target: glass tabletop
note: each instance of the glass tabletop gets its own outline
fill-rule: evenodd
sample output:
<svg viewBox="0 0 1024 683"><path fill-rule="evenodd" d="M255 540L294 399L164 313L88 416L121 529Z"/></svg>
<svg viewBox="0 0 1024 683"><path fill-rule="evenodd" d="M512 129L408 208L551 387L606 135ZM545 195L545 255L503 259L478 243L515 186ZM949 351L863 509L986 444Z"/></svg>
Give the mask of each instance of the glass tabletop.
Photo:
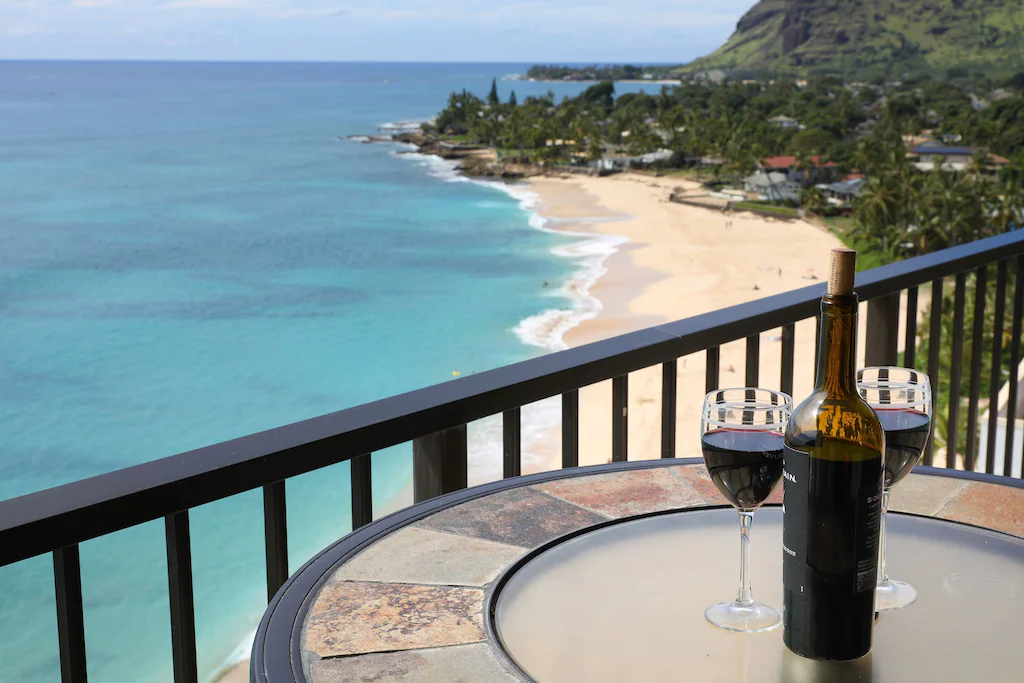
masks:
<svg viewBox="0 0 1024 683"><path fill-rule="evenodd" d="M877 616L872 653L855 663L821 664L792 655L783 645L781 629L765 634L734 634L709 626L702 615L708 605L736 594L736 513L732 508L674 513L642 518L599 528L545 550L517 568L495 597L493 623L504 648L523 670L542 683L657 681L716 683L839 683L845 681L882 683L1014 680L1020 675L1021 617L1024 611L1024 540L962 524L893 513L889 515L889 572L917 587L920 597L915 605ZM751 551L755 598L782 608L781 508L769 507L755 514Z"/></svg>

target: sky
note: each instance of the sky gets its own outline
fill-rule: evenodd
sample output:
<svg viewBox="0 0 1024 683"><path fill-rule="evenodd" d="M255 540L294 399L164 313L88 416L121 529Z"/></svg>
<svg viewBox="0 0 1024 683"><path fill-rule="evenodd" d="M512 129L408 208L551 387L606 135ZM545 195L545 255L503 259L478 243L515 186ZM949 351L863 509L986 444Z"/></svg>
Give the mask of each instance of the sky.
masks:
<svg viewBox="0 0 1024 683"><path fill-rule="evenodd" d="M410 0L0 0L0 59L126 59L495 62L590 62L679 63L710 52L729 37L738 19L756 0Z"/></svg>

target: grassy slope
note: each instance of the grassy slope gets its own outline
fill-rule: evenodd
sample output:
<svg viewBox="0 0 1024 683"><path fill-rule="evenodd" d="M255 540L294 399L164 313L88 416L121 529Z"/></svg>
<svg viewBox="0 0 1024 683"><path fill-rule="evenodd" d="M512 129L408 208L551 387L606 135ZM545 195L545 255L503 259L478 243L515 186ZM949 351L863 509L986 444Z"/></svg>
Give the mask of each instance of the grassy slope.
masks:
<svg viewBox="0 0 1024 683"><path fill-rule="evenodd" d="M737 31L719 50L684 67L688 71L718 68L735 70L828 71L867 75L896 74L906 71L943 71L954 66L1006 73L1024 69L1024 3L1020 0L761 0L739 25L754 24ZM783 30L795 31L797 26L806 26L806 40L784 51ZM784 29L788 17L790 28Z"/></svg>

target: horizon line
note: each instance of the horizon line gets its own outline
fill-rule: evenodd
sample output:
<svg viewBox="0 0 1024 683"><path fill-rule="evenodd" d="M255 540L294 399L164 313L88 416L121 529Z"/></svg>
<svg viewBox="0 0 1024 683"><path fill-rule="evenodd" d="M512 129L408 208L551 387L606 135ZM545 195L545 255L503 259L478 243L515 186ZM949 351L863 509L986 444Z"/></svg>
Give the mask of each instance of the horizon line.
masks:
<svg viewBox="0 0 1024 683"><path fill-rule="evenodd" d="M443 61L421 60L367 60L291 59L287 58L249 59L170 58L164 59L130 58L56 58L34 57L0 57L0 63L35 62L150 63L216 63L231 64L264 63L327 64L415 64L434 65L467 64L521 65L526 64L541 66L666 66L683 65L689 63L684 61L657 62L651 61L596 61L592 60L574 61L543 60L507 61L481 61L459 60Z"/></svg>

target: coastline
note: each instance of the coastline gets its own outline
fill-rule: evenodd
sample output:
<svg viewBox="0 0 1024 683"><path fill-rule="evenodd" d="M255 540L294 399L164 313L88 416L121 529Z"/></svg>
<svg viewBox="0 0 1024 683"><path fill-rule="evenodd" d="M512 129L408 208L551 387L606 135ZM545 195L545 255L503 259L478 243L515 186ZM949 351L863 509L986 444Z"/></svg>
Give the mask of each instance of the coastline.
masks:
<svg viewBox="0 0 1024 683"><path fill-rule="evenodd" d="M820 282L832 248L843 245L837 237L803 220L784 221L748 213L731 213L668 202L668 195L677 188L691 189L695 182L628 173L606 177L530 178L531 188L539 197L538 212L550 221L552 228L624 237L629 242L604 262L607 273L596 281L588 294L600 302L600 314L584 320L564 335L565 346L574 347L669 321L678 320ZM655 367L630 374L628 455L631 460L660 458L661 368ZM700 353L678 360L677 457L699 457L699 415L705 380L705 355ZM580 390L580 465L601 464L611 459L611 434L606 415L612 399L610 380ZM781 360L781 330L769 330L761 334L760 385L777 387ZM723 345L720 360L720 386L744 386L745 341ZM795 352L797 359L814 355L815 327L812 319L796 325ZM542 463L530 472L560 467L558 433L549 433ZM795 363L794 395L809 393L813 380L810 363Z"/></svg>
<svg viewBox="0 0 1024 683"><path fill-rule="evenodd" d="M519 322L512 330L524 344L554 352L811 284L806 263L827 264L829 249L841 245L836 237L805 221L783 221L747 213L726 214L710 209L668 202L671 191L699 186L691 181L629 173L610 176L530 177L527 183L511 184L491 178L470 178L458 171L459 161L406 150L403 156L445 182L471 182L502 191L518 201L533 228L558 233L572 239L552 252L575 262L575 272L552 294L558 298L552 307ZM660 458L660 423L661 369L657 367L631 373L629 384L629 459L634 460ZM523 407L523 474L560 468L560 403L557 398ZM611 402L611 381L580 389L580 466L611 461L611 437L606 414ZM700 402L704 394L704 354L697 354L678 361L678 457L700 457L699 441L684 436L698 434ZM470 486L500 478L500 417L491 425L482 425L470 448L483 457L471 459ZM251 635L210 679L211 683L242 683L249 680ZM745 351L743 340L721 347L721 385L742 385ZM779 344L779 330L762 333L761 384L775 387L780 369L779 355L766 352ZM814 354L814 321L804 321L797 326L795 350L798 357ZM798 396L809 391L812 380L807 364L797 363L793 386ZM411 485L383 504L378 517L411 503Z"/></svg>

